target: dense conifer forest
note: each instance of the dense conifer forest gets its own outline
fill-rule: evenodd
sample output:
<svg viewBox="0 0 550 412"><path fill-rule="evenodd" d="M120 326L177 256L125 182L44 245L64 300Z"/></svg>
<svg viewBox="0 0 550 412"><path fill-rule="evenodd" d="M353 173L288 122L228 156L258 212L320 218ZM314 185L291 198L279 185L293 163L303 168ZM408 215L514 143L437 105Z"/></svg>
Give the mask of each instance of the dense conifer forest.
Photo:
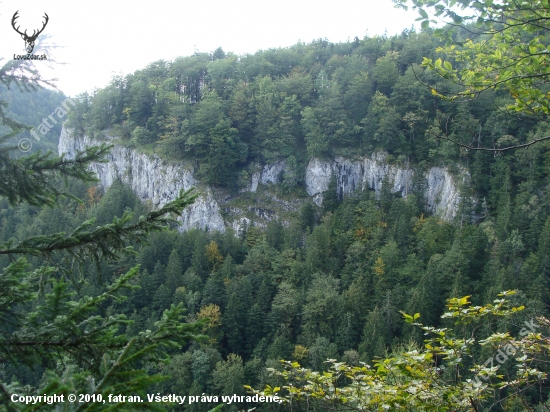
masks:
<svg viewBox="0 0 550 412"><path fill-rule="evenodd" d="M389 153L388 162L424 170L433 166L446 166L458 176L468 175L460 187L463 199L455 220L448 222L428 213L422 194L423 181L420 177L406 199L391 193L387 184L378 195L368 189L339 198L334 179L320 207L309 201L287 221L272 220L264 230L252 225L240 233L192 230L181 234L173 221L168 230L148 234L146 244L131 239L135 252L112 260L88 260L68 269L63 287L58 283L42 285L45 295L15 308L17 314L33 314L48 301L59 303L95 295L139 264L121 298L100 302L96 311L132 321L117 323L112 335L132 337L151 329L172 304L184 309L185 321L198 326L201 337L167 350L165 363L148 359L139 366L149 375L164 374L168 379L151 381L150 393L193 395L247 395L246 384L258 389L283 383L267 369L282 370L280 359L294 361L314 371L329 371L329 358L355 366L422 346L426 334L401 314L419 314L423 325L452 329L454 321L443 318L448 298L468 296L474 305L490 304L504 290L517 290L510 298L513 305L526 305L512 324L498 320L482 324L482 333L507 332L535 317L547 316L550 299L550 143L543 141L526 149L496 154L485 151L466 150L450 140L468 145L473 141L495 148L526 142L546 134L549 125L537 117L515 116L504 108L512 102L506 93L490 90L472 101L445 102L431 90L458 92L458 86L420 65L425 57L435 58L440 42L429 28L418 32L408 29L398 36L373 36L337 44L322 40L240 56L219 50L155 63L130 75L114 77L110 85L93 93L80 95L67 125L77 134L102 138L108 133L119 143L173 162L191 162L200 181L237 194L249 180L252 166L286 159L289 166L277 190L289 196L305 197L304 168L311 158L361 157L379 150ZM128 223L135 224L150 211L119 181L104 192L95 184L68 177L68 192L73 196L59 200L59 208L23 203L15 206L5 197L0 198L0 244L6 245L33 236L72 231L89 219L103 226L131 211ZM0 381L12 387L41 387L49 362L22 363L0 353ZM49 114L64 97L44 92L9 95L10 109L29 125L40 122L35 113ZM35 254L28 259L31 268L66 265L61 256ZM218 410L290 410L287 405L235 403ZM538 411L547 400L547 389L524 391L522 399ZM167 410L211 411L219 402L167 406ZM517 375L512 362L503 364L498 372L511 381ZM492 349L488 346L472 348L478 359L490 358ZM517 401L497 406L508 411L524 410L524 403ZM1 254L0 269L6 270L14 262L9 254ZM18 113L31 102L37 110ZM308 410L298 403L294 411ZM456 41L466 34L458 31Z"/></svg>

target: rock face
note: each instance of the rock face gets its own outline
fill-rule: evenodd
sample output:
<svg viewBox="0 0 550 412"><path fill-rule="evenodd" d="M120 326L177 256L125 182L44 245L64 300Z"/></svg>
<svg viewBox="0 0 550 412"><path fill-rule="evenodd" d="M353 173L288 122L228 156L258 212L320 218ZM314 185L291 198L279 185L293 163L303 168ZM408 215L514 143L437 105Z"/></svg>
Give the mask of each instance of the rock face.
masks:
<svg viewBox="0 0 550 412"><path fill-rule="evenodd" d="M237 234L243 227L257 224L264 226L267 221L277 218L277 213L261 205L250 206L248 211L257 216L260 221L254 222L238 213L232 223L224 221L219 203L214 197L211 189L200 184L194 177L192 171L182 166L169 164L155 155L149 156L127 147L116 145L108 156L108 163L92 163L91 168L97 175L103 188L108 188L118 179L130 186L139 199L157 208L174 199L180 191L199 186L201 195L181 216L181 230L185 231L193 228L197 228L224 232L227 227L232 227ZM387 164L385 152L376 152L371 157L354 160L337 157L332 160L312 159L306 169L306 190L316 204L321 205L323 193L327 190L333 174L336 176L338 193L341 198L356 190L373 190L379 193L385 180L391 185L391 192L400 194L404 197L413 192L413 183L414 169ZM425 184L421 190L429 210L444 219L451 220L457 214L461 198L459 190L448 170L440 167L433 167L423 176ZM273 164L257 165L249 186L245 191L256 192L259 185L278 184L286 168L285 160ZM102 143L86 136L76 138L63 126L59 141L59 154L65 154L69 158L74 158L78 150ZM468 173L462 172L462 179L468 179Z"/></svg>
<svg viewBox="0 0 550 412"><path fill-rule="evenodd" d="M446 220L450 220L455 217L458 211L461 199L460 192L454 183L451 175L448 170L439 167L435 167L430 169L426 175L427 185L427 189L425 193L426 202L429 210ZM469 179L469 175L466 171L462 171L462 181L464 182Z"/></svg>
<svg viewBox="0 0 550 412"><path fill-rule="evenodd" d="M144 202L149 202L153 207L158 208L177 197L181 189L185 190L197 186L198 182L194 178L192 172L182 167L166 164L157 156L151 157L126 147L118 145L112 148L106 163L92 163L91 168L97 175L103 188L108 188L118 179L130 186L138 198ZM185 209L181 219L181 230L185 231L194 228L222 231L225 231L225 224L220 212L220 208L209 189L204 190L201 188L202 195L189 207ZM102 143L86 136L81 138L74 138L64 126L60 136L58 150L60 155L65 153L68 158L74 158L78 150L82 150L87 146L93 146Z"/></svg>
<svg viewBox="0 0 550 412"><path fill-rule="evenodd" d="M247 191L256 192L259 184L279 183L286 166L286 162L287 161L283 160L273 164L268 164L262 167L260 165L256 165L256 172L252 176L251 183Z"/></svg>
<svg viewBox="0 0 550 412"><path fill-rule="evenodd" d="M312 159L306 170L306 191L319 206L322 202L322 194L327 190L333 173L336 177L338 194L342 197L356 190L373 190L379 193L385 178L391 185L391 193L399 193L404 197L413 192L413 183L414 169L406 168L388 164L385 160L386 154L382 152L377 152L370 157L354 161L338 157L333 160ZM433 213L447 220L451 220L457 214L460 202L460 193L450 173L445 168L433 167L424 176L426 182L423 194L426 200L427 208ZM462 178L467 180L468 176L465 171Z"/></svg>

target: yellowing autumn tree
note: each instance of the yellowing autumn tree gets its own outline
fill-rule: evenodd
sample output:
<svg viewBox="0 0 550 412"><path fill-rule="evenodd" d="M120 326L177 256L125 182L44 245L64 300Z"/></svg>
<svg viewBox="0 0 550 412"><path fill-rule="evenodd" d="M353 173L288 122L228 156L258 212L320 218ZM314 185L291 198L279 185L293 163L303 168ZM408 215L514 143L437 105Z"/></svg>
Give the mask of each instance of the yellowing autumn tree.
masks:
<svg viewBox="0 0 550 412"><path fill-rule="evenodd" d="M223 262L223 257L220 252L218 244L214 241L211 241L206 247L206 255L209 266L212 270L216 270Z"/></svg>

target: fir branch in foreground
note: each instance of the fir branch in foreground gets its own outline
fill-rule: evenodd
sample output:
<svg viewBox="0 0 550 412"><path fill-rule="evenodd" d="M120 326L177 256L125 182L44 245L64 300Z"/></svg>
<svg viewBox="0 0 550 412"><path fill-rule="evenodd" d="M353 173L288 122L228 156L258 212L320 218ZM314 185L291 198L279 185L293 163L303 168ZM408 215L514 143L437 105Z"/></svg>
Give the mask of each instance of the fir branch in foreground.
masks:
<svg viewBox="0 0 550 412"><path fill-rule="evenodd" d="M68 281L51 279L52 289L46 296L43 302L30 312L16 331L10 335L0 336L0 361L8 363L25 363L31 365L39 364L59 370L59 362L66 366L64 375L60 375L52 370L45 372L44 386L35 393L65 395L70 393L101 394L105 399L110 394L139 394L145 399L146 390L153 384L165 379L159 375L152 375L141 368L145 362L164 362L168 356L166 349L180 349L193 340L203 341L207 337L199 334L206 320L190 324L185 322L183 304L173 305L163 313L153 329L131 336L120 331L130 322L124 315L107 316L101 315L101 306L126 299L123 290L136 288L129 281L140 272L138 265L116 279L104 292L94 297L85 296L76 301ZM8 403L12 393L24 393L29 389L12 382L12 384L0 387L0 401L4 400ZM71 405L76 410L104 410L104 404L87 403ZM139 410L159 410L158 405L142 403ZM33 405L34 410L51 407L44 400ZM115 407L125 406L124 402Z"/></svg>
<svg viewBox="0 0 550 412"><path fill-rule="evenodd" d="M30 156L16 159L10 157L9 152L14 149L10 147L0 147L0 196L6 197L12 206L26 201L33 206L54 205L60 196L71 196L54 188L53 181L58 175L64 178L73 177L83 181L93 182L98 180L88 167L91 162L107 162L103 158L113 145L102 144L96 147L91 147L77 153L73 160L65 159L64 155L58 157L52 156L52 151L45 154L39 152Z"/></svg>
<svg viewBox="0 0 550 412"><path fill-rule="evenodd" d="M128 224L134 215L128 211L120 218L114 218L112 223L92 228L95 220L88 220L75 229L72 233L66 234L62 232L50 235L33 236L15 244L11 240L0 245L0 255L24 254L29 255L42 255L57 251L68 250L76 259L93 259L97 262L103 258L115 259L128 248L130 243L144 241L149 233L164 230L167 224L176 221L170 215L180 216L184 209L195 201L199 193L193 193L194 187L184 192L182 189L177 198L156 211L149 212L147 216L141 216L136 224Z"/></svg>
<svg viewBox="0 0 550 412"><path fill-rule="evenodd" d="M26 359L29 364L41 363L45 359L57 359L61 350L78 363L94 364L94 359L101 358L102 354L120 350L128 345L130 337L120 333L120 328L132 322L124 315L101 315L100 308L104 305L125 300L124 290L137 288L129 282L139 273L139 265L127 272L120 276L100 294L94 297L87 296L75 301L75 293L71 288L71 283L62 279L51 278L51 291L45 296L44 301L24 318L19 320L18 329L11 334L0 336L0 360ZM202 338L198 333L206 321L204 320L190 324L183 322L184 310L181 303L166 310L155 324L155 329L142 332L134 338L140 349L152 353L147 357L151 360L164 360L163 352L156 351L163 347L179 348L191 340ZM31 301L33 296L29 295L27 301Z"/></svg>

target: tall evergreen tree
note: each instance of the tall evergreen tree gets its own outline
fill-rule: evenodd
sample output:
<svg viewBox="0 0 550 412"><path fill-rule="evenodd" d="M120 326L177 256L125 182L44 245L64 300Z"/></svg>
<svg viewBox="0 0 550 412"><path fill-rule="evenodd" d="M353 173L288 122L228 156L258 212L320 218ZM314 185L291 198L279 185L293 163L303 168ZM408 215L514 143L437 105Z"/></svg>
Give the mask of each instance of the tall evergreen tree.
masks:
<svg viewBox="0 0 550 412"><path fill-rule="evenodd" d="M176 249L174 248L171 253L169 257L168 263L165 272L166 284L173 293L177 288L183 284L183 266L181 262L181 259Z"/></svg>
<svg viewBox="0 0 550 412"><path fill-rule="evenodd" d="M19 406L11 402L12 394L49 395L89 394L107 398L108 394L138 394L146 401L146 390L160 379L159 375L150 375L141 368L142 362L155 362L166 355L166 349L183 346L198 335L200 325L184 323L182 306L173 306L162 314L153 328L133 336L121 332L130 321L122 314L114 312L106 313L104 307L124 300L124 291L132 288L131 279L138 274L138 266L113 278L109 284L100 284L100 289L92 295L77 293L84 281L74 274L75 267L84 267L91 261L100 266L100 262L114 262L132 252L131 245L144 241L149 233L162 230L174 220L170 215L179 215L197 196L183 190L176 199L133 222L131 213L127 212L102 226L96 226L93 220L86 221L68 233L43 234L0 243L0 258L7 258L9 262L0 275L0 402L9 411L18 410ZM5 197L12 206L25 203L40 207L56 207L61 197L72 196L59 188L58 178L74 178L89 182L94 181L94 176L88 168L92 161L100 161L110 148L104 145L78 152L73 160L39 152L30 156L14 158L14 149L7 140L25 126L8 118L3 111L4 102L0 102L0 121L12 131L0 138L0 196ZM25 90L36 88L43 82L38 73L25 61L12 61L0 68L0 82L8 86L13 82ZM6 376L4 371L22 365L33 368L39 365L44 372L38 384L30 385L19 377ZM32 407L43 410L57 406L47 404L48 398L43 396ZM89 403L86 410L104 410L103 403ZM139 407L148 409L156 406L144 402Z"/></svg>

